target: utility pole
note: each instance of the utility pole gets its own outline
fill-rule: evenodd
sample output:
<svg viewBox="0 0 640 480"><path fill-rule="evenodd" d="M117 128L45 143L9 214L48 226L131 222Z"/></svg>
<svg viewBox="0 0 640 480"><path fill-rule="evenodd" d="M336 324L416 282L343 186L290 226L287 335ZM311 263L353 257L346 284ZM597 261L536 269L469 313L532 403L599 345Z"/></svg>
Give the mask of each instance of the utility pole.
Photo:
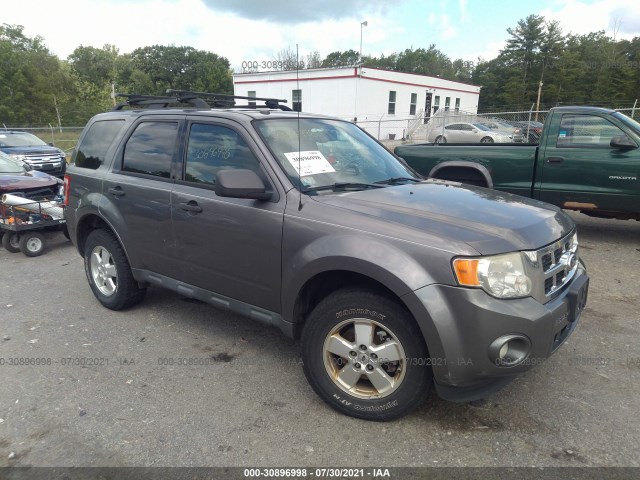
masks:
<svg viewBox="0 0 640 480"><path fill-rule="evenodd" d="M62 133L61 120L61 119L58 106L57 103L57 99L55 95L53 96L55 109L58 123L59 132Z"/></svg>
<svg viewBox="0 0 640 480"><path fill-rule="evenodd" d="M539 84L537 99L536 107L535 120L537 123L538 119L538 114L540 107L541 90L544 82L540 81Z"/></svg>
<svg viewBox="0 0 640 480"><path fill-rule="evenodd" d="M354 122L357 122L357 115L358 89L358 85L361 74L362 62L362 48L363 28L369 24L366 20L360 23L360 47L359 56L356 68L358 70L358 74L355 79L354 111Z"/></svg>
<svg viewBox="0 0 640 480"><path fill-rule="evenodd" d="M369 26L368 25L368 21L364 20L366 21L364 21L360 23L361 30L360 41L359 60L359 62L357 63L361 64L362 60L362 53L363 33L363 27Z"/></svg>
<svg viewBox="0 0 640 480"><path fill-rule="evenodd" d="M115 84L113 81L111 84L111 96L113 103L113 104L115 107L117 103L116 101L115 88Z"/></svg>

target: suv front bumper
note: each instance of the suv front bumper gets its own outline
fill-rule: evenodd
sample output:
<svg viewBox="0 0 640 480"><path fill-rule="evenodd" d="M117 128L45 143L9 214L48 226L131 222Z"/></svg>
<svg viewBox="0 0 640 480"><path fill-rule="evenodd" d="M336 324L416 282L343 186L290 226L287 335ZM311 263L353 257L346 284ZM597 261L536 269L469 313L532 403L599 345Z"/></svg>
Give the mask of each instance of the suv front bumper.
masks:
<svg viewBox="0 0 640 480"><path fill-rule="evenodd" d="M532 298L503 300L492 297L482 290L440 285L429 285L403 297L419 323L430 353L430 358L422 362L432 367L437 391L442 398L454 401L469 401L485 397L508 383L517 375L545 362L550 355L563 344L575 329L587 298L589 277L581 264L572 280L557 297L543 305ZM516 353L501 360L500 353L512 350ZM499 348L508 341L512 347Z"/></svg>

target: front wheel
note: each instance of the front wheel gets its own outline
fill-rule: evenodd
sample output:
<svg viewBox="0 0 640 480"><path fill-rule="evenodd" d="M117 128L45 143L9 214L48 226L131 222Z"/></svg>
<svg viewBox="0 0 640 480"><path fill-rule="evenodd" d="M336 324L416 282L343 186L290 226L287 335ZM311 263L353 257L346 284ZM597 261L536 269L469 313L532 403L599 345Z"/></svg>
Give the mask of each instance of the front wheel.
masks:
<svg viewBox="0 0 640 480"><path fill-rule="evenodd" d="M302 338L302 355L305 375L316 393L333 408L347 415L368 420L384 421L398 418L408 413L420 404L428 394L432 381L426 346L420 331L409 313L394 300L367 290L345 289L335 292L320 302L307 319Z"/></svg>
<svg viewBox="0 0 640 480"><path fill-rule="evenodd" d="M86 275L92 290L97 299L106 307L112 310L121 310L132 306L141 301L145 294L146 289L140 287L133 277L129 263L122 247L114 235L106 230L98 229L92 231L86 239L84 253L84 262Z"/></svg>

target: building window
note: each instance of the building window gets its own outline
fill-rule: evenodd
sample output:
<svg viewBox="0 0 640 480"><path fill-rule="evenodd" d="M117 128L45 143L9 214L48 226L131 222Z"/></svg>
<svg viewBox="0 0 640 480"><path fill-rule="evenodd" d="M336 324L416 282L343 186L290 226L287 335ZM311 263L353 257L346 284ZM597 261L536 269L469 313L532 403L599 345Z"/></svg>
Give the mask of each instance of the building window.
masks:
<svg viewBox="0 0 640 480"><path fill-rule="evenodd" d="M302 90L292 90L292 107L294 111L301 112L302 110Z"/></svg>
<svg viewBox="0 0 640 480"><path fill-rule="evenodd" d="M248 91L248 92L247 96L250 97L255 98L256 96L256 91ZM249 100L248 103L249 106L256 106L256 101L253 101Z"/></svg>
<svg viewBox="0 0 640 480"><path fill-rule="evenodd" d="M417 93L411 93L410 109L409 113L410 115L414 115L416 114L417 100Z"/></svg>
<svg viewBox="0 0 640 480"><path fill-rule="evenodd" d="M437 94L434 98L433 108L433 112L434 114L437 113L440 108L440 96L438 95Z"/></svg>
<svg viewBox="0 0 640 480"><path fill-rule="evenodd" d="M455 101L455 111L458 112L460 111L460 98L456 98Z"/></svg>
<svg viewBox="0 0 640 480"><path fill-rule="evenodd" d="M451 98L450 97L446 97L445 100L445 111L449 111L450 109L450 102Z"/></svg>
<svg viewBox="0 0 640 480"><path fill-rule="evenodd" d="M393 115L395 114L396 98L396 91L389 91L389 93L388 114Z"/></svg>

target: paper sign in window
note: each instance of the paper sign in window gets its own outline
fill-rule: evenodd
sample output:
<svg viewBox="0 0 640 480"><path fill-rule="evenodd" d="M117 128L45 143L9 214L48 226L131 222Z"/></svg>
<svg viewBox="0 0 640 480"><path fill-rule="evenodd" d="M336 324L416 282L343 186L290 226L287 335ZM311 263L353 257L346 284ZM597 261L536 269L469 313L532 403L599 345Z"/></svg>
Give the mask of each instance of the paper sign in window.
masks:
<svg viewBox="0 0 640 480"><path fill-rule="evenodd" d="M283 154L301 177L306 176L324 173L333 173L336 171L320 151L301 151L299 152L288 152Z"/></svg>

